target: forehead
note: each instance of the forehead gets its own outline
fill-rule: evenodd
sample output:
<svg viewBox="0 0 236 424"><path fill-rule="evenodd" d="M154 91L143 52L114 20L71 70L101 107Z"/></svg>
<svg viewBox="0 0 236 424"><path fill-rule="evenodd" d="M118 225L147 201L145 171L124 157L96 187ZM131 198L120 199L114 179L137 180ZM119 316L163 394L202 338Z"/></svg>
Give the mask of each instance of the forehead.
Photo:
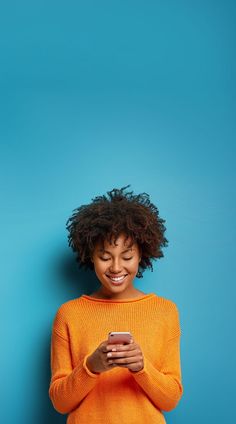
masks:
<svg viewBox="0 0 236 424"><path fill-rule="evenodd" d="M111 242L105 238L104 243L100 242L98 243L97 247L102 250L125 249L134 248L137 246L137 243L133 241L131 237L127 237L126 235L121 235L116 238L114 236L111 241Z"/></svg>

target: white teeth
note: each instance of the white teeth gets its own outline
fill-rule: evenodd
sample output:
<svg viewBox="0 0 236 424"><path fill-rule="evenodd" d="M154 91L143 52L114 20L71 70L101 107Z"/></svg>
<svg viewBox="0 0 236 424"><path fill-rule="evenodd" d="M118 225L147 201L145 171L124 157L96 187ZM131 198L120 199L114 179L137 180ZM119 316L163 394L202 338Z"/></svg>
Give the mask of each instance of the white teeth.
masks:
<svg viewBox="0 0 236 424"><path fill-rule="evenodd" d="M124 281L122 280L126 277L125 276L117 277L111 277L109 276L110 279L115 282L119 282Z"/></svg>

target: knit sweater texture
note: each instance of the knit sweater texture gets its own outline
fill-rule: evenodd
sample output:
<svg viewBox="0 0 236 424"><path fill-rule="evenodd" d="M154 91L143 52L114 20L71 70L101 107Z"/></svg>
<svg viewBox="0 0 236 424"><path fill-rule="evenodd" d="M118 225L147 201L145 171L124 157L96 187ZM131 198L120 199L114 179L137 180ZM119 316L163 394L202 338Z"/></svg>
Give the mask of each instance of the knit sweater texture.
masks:
<svg viewBox="0 0 236 424"><path fill-rule="evenodd" d="M154 424L162 424L166 422L162 411L169 411L176 407L183 393L181 378L180 347L180 337L181 333L178 310L176 304L172 301L152 293L139 298L118 300L98 299L85 295L65 303L57 311L53 325L51 343L51 369L52 373L49 391L49 395L55 409L62 414L68 414L67 424L143 424L148 422ZM137 372L132 372L126 368L116 367L108 371L98 374L92 373L86 366L87 357L93 353L100 343L107 340L109 331L130 331L142 350L144 361L144 368Z"/></svg>

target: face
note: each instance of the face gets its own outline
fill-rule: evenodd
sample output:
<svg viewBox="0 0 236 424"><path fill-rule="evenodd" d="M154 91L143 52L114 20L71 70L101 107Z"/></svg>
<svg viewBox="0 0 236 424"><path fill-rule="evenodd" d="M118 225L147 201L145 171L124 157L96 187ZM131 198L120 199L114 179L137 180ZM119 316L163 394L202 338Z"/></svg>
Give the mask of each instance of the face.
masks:
<svg viewBox="0 0 236 424"><path fill-rule="evenodd" d="M140 252L137 243L131 244L131 239L126 240L126 236L122 234L117 239L115 244L111 244L107 241L104 242L104 246L98 243L95 248L92 258L94 265L95 272L101 284L100 294L102 294L106 297L115 298L125 298L132 297L137 291L133 285L133 281L136 276L141 258Z"/></svg>

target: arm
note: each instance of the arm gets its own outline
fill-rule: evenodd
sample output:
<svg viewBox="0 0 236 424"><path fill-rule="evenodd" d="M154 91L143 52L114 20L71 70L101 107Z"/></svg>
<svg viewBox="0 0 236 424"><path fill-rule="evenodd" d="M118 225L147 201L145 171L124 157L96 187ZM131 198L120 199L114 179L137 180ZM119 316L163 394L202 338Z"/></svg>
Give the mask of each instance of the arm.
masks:
<svg viewBox="0 0 236 424"><path fill-rule="evenodd" d="M144 359L144 368L140 371L136 372L132 372L132 375L135 380L147 394L155 405L160 409L165 411L169 411L176 407L183 393L183 387L181 381L180 351L180 336L176 336L168 341L165 357L161 369L157 370L145 356Z"/></svg>
<svg viewBox="0 0 236 424"><path fill-rule="evenodd" d="M68 413L75 409L82 400L94 387L97 381L98 375L91 372L86 365L87 355L73 370L72 368L69 342L66 338L61 336L54 330L52 334L51 349L51 364L52 376L49 389L49 396L55 409L62 414Z"/></svg>
<svg viewBox="0 0 236 424"><path fill-rule="evenodd" d="M180 348L180 334L181 334L177 307L173 302L169 303L170 308L164 311L164 315L166 322L166 326L165 335L166 339L165 344L165 352L160 369L157 369L145 355L143 355L141 348L133 339L131 344L116 347L116 351L108 353L108 363L112 363L117 366L128 368L134 379L157 407L159 410L169 411L175 408L181 397L183 392L181 381ZM151 349L156 349L153 345Z"/></svg>

